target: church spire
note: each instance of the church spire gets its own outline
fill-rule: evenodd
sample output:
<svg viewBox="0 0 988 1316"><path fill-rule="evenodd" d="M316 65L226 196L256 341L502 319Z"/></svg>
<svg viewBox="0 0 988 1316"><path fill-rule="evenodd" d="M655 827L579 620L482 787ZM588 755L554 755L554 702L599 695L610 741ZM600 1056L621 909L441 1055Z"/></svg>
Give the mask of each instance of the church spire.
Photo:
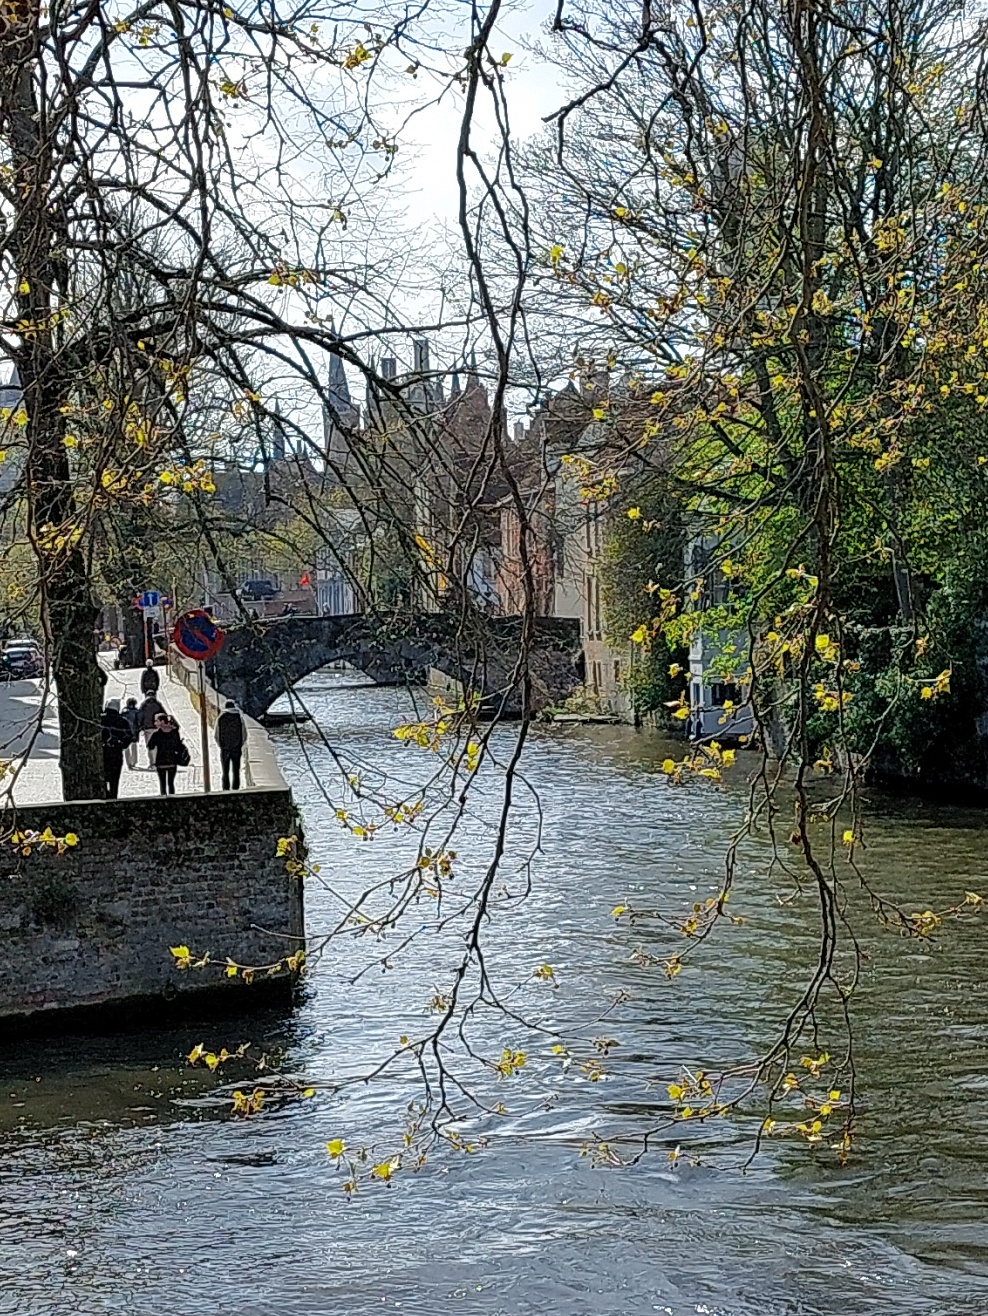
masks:
<svg viewBox="0 0 988 1316"><path fill-rule="evenodd" d="M23 397L17 364L12 362L10 377L5 384L0 385L0 407L14 411L19 405Z"/></svg>
<svg viewBox="0 0 988 1316"><path fill-rule="evenodd" d="M352 409L352 402L347 378L342 357L336 347L331 347L329 351L329 367L328 390L334 409L340 414L347 409ZM335 333L335 329L331 321L330 328L331 332Z"/></svg>
<svg viewBox="0 0 988 1316"><path fill-rule="evenodd" d="M327 384L327 403L323 409L324 450L326 458L337 473L346 466L350 450L350 439L359 422L359 413L352 400L343 360L337 347L329 348L329 366ZM335 334L335 329L331 321L330 331Z"/></svg>

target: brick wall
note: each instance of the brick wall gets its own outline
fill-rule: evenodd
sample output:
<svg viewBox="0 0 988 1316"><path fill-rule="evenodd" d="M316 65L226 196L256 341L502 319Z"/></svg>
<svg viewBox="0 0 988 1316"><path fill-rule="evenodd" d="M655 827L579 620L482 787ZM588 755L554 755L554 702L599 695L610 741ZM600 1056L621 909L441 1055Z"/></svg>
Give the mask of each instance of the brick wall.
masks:
<svg viewBox="0 0 988 1316"><path fill-rule="evenodd" d="M95 1007L181 1004L212 990L231 1006L248 1009L275 990L288 994L290 976L247 983L226 977L222 967L177 971L168 947L183 944L222 963L229 957L242 964L268 964L299 948L304 931L301 880L290 877L276 851L278 837L302 833L288 789L197 796L155 797L22 808L3 820L19 829L51 827L56 836L77 833L79 844L61 855L44 848L22 857L8 842L0 845L0 1027L41 1025L59 1011Z"/></svg>

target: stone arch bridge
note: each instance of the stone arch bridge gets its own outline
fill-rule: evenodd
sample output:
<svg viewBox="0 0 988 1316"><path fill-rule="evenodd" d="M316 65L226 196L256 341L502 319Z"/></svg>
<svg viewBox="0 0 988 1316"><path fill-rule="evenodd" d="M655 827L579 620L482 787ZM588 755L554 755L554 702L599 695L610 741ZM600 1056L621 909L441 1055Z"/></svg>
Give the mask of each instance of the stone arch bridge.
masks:
<svg viewBox="0 0 988 1316"><path fill-rule="evenodd" d="M379 684L423 683L428 668L436 669L480 696L482 713L488 717L518 717L563 701L585 680L579 621L567 618L534 618L528 657L530 697L527 711L515 672L519 660L523 625L523 618L424 612L404 612L397 614L368 613L337 616L283 618L230 626L223 647L206 671L218 692L234 700L251 717L260 718L274 701L305 676L332 662L345 661Z"/></svg>

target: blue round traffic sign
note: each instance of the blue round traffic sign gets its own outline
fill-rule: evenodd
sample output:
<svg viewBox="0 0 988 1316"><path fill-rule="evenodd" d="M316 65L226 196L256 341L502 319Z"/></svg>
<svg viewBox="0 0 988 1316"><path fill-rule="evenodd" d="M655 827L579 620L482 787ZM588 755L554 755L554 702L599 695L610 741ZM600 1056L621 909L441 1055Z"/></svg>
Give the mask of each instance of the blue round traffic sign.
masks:
<svg viewBox="0 0 988 1316"><path fill-rule="evenodd" d="M225 637L224 633L208 613L200 608L186 612L178 617L174 624L172 639L179 651L189 658L199 661L206 661L214 656L222 646Z"/></svg>

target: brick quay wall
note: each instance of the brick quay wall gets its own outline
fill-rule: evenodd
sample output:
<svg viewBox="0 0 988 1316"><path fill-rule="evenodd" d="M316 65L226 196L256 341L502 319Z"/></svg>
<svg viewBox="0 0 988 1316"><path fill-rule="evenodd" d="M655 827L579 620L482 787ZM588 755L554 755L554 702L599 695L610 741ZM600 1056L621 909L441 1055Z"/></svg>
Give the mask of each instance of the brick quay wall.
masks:
<svg viewBox="0 0 988 1316"><path fill-rule="evenodd" d="M60 854L42 845L23 856L9 840L0 842L0 1030L49 1029L95 1012L152 1010L156 1016L204 1002L210 993L230 1008L248 1010L274 993L289 998L293 976L285 971L273 979L259 974L251 984L226 976L223 966L228 957L241 965L268 965L303 946L304 926L301 878L290 876L276 850L279 837L301 834L300 822L288 788L218 794L118 799L114 801L61 803L6 812L2 832L51 829L55 836L77 835L78 843ZM212 963L204 969L178 970L169 947L186 945L197 956L208 952Z"/></svg>

